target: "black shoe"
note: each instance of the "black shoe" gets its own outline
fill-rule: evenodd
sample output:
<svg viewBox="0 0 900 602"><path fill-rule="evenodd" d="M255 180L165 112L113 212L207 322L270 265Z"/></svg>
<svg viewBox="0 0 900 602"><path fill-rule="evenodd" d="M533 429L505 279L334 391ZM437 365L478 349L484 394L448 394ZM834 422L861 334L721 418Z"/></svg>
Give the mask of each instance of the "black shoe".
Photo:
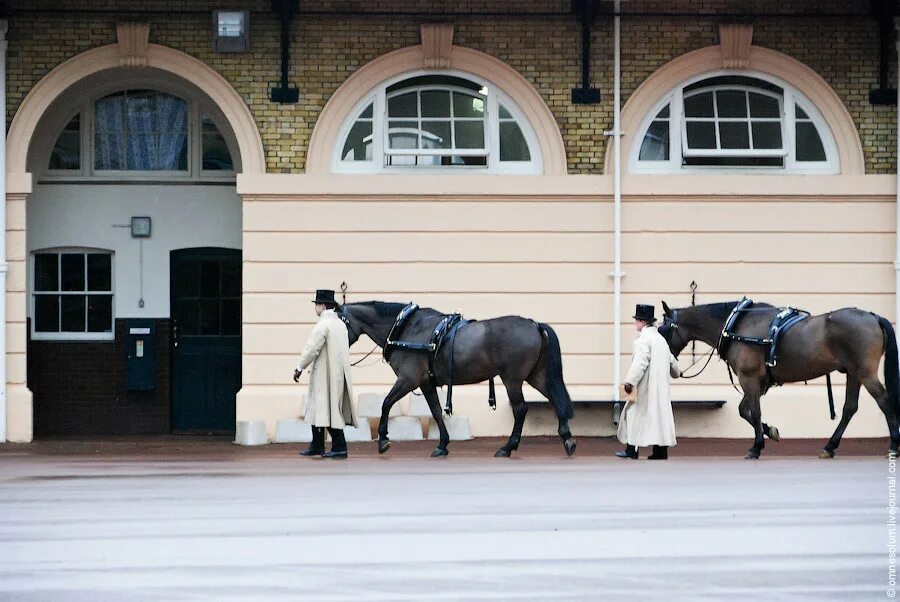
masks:
<svg viewBox="0 0 900 602"><path fill-rule="evenodd" d="M323 456L325 453L325 429L321 427L312 427L312 441L310 447L306 450L298 453L301 457L314 457Z"/></svg>
<svg viewBox="0 0 900 602"><path fill-rule="evenodd" d="M320 457L325 455L325 451L320 449L314 449L312 447L304 451L299 452L298 455L304 457Z"/></svg>
<svg viewBox="0 0 900 602"><path fill-rule="evenodd" d="M322 454L322 458L339 459L348 459L348 451L336 451L332 450L332 451Z"/></svg>
<svg viewBox="0 0 900 602"><path fill-rule="evenodd" d="M615 456L623 459L627 458L634 459L638 459L638 451L635 446L627 445L625 450L615 452Z"/></svg>
<svg viewBox="0 0 900 602"><path fill-rule="evenodd" d="M668 460L668 450L667 446L653 445L653 453L647 458L650 460Z"/></svg>

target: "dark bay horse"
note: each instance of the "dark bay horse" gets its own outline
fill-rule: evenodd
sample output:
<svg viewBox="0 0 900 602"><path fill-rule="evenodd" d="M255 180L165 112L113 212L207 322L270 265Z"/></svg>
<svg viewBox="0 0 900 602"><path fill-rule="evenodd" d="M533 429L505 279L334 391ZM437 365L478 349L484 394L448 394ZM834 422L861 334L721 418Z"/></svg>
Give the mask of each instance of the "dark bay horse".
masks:
<svg viewBox="0 0 900 602"><path fill-rule="evenodd" d="M846 308L806 318L788 330L779 343L777 364L772 370L772 376L778 383L807 381L836 371L846 374L846 396L840 423L820 454L820 458L832 458L850 420L857 410L860 387L864 385L885 415L891 439L890 451L896 453L900 444L900 372L895 332L888 319L856 308ZM740 415L753 426L755 433L754 444L746 454L747 459L758 458L764 446L764 434L777 440L777 431L761 422L760 398L773 385L766 371L765 347L731 340L720 352L737 377L744 396L739 407ZM663 301L665 319L659 331L667 340L671 350L676 357L691 340L699 340L714 348L718 348L726 321L739 302L720 303L672 309ZM767 304L753 303L737 320L734 330L738 334L754 337L766 337L770 323L780 309ZM878 369L883 354L885 358L885 386L878 379Z"/></svg>
<svg viewBox="0 0 900 602"><path fill-rule="evenodd" d="M559 420L558 432L568 456L575 452L576 444L569 427L569 421L573 416L573 406L563 380L561 354L557 335L550 326L517 316L506 316L482 321L473 321L459 329L454 348L453 384L461 385L479 383L498 376L502 379L512 406L515 422L509 441L495 453L496 457L509 457L518 447L527 410L522 390L523 382L527 382L551 401ZM391 446L388 437L388 416L393 404L417 388L422 391L439 429L440 440L431 457L447 456L449 438L435 386L447 385L449 344L443 344L435 360L435 383L428 377L429 365L427 353L400 349L393 350L388 362L398 378L384 400L379 426L378 450L382 454ZM404 304L375 301L345 304L336 310L345 317L351 346L363 333L383 348ZM405 341L428 343L433 329L447 315L430 308L420 308L404 324L400 338Z"/></svg>

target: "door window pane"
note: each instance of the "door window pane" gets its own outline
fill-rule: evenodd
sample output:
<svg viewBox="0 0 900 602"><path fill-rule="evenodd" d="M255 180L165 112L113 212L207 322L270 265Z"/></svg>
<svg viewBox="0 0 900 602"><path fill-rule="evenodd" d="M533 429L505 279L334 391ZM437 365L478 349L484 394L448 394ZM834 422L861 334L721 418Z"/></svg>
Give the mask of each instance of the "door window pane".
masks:
<svg viewBox="0 0 900 602"><path fill-rule="evenodd" d="M195 299L181 299L179 304L178 321L179 334L188 336L200 334L200 309L199 300Z"/></svg>
<svg viewBox="0 0 900 602"><path fill-rule="evenodd" d="M200 305L200 335L216 335L220 334L220 316L219 312L220 306L220 302L217 297L212 299L202 299L199 301Z"/></svg>
<svg viewBox="0 0 900 602"><path fill-rule="evenodd" d="M220 293L219 287L220 275L220 263L216 261L206 261L201 263L201 278L200 295L203 297L218 297Z"/></svg>
<svg viewBox="0 0 900 602"><path fill-rule="evenodd" d="M222 296L240 297L241 293L241 264L237 261L226 261L222 263Z"/></svg>
<svg viewBox="0 0 900 602"><path fill-rule="evenodd" d="M239 335L241 327L241 304L240 299L229 299L227 298L222 300L222 334L232 336Z"/></svg>

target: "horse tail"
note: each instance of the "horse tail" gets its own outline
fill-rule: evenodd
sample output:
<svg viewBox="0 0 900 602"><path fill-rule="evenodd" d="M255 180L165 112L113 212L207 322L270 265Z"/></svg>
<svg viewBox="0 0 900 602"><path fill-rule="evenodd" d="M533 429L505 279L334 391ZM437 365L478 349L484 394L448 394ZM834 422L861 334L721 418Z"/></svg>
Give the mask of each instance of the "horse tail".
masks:
<svg viewBox="0 0 900 602"><path fill-rule="evenodd" d="M547 351L546 384L550 398L556 409L557 415L561 418L571 419L574 415L573 405L563 379L561 352L559 341L555 332L548 324L540 323L539 328L547 337Z"/></svg>
<svg viewBox="0 0 900 602"><path fill-rule="evenodd" d="M898 352L897 341L895 331L891 323L885 317L877 316L877 318L885 337L885 384L887 391L887 399L896 416L900 419L900 361L898 361Z"/></svg>

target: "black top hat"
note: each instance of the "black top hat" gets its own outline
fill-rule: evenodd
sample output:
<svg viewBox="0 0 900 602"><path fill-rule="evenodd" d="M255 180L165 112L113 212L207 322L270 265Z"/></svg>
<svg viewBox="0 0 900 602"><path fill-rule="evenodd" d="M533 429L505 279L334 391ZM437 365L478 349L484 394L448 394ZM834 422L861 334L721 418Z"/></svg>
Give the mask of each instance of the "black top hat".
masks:
<svg viewBox="0 0 900 602"><path fill-rule="evenodd" d="M313 303L320 304L336 304L335 295L335 290L319 289L316 292L316 296Z"/></svg>
<svg viewBox="0 0 900 602"><path fill-rule="evenodd" d="M655 314L655 308L653 305L637 304L634 317L635 319L644 321L652 324L652 323L656 321Z"/></svg>

